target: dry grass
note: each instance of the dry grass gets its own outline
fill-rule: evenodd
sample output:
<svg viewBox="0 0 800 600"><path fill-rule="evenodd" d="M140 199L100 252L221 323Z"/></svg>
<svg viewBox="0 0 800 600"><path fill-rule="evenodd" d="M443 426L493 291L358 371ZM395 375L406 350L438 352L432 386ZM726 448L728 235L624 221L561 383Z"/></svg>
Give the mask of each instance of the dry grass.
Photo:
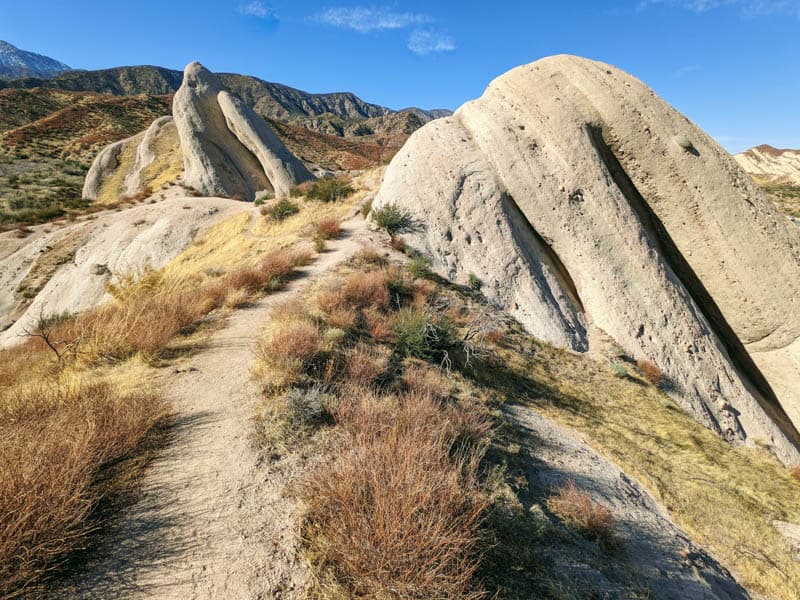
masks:
<svg viewBox="0 0 800 600"><path fill-rule="evenodd" d="M653 362L645 359L638 359L636 362L637 367L642 376L653 385L658 386L656 387L663 385L666 381L666 377L662 370Z"/></svg>
<svg viewBox="0 0 800 600"><path fill-rule="evenodd" d="M345 363L345 369L347 377L350 381L357 382L364 385L371 385L377 381L381 376L385 374L389 364L389 353L387 349L382 347L378 347L360 342L346 352Z"/></svg>
<svg viewBox="0 0 800 600"><path fill-rule="evenodd" d="M255 371L270 393L256 427L263 444L279 454L301 442L327 454L296 488L308 509L304 527L306 555L316 576L311 594L326 597L478 598L484 596L474 577L482 549L481 521L490 502L478 471L491 430L485 411L450 399L446 378L433 367L412 359L395 364L400 355L383 343L381 330L393 332L395 308L389 302L391 278L385 270L355 271L344 276L336 286L322 286L306 306L299 302L275 307L273 325L261 343ZM334 434L319 438L315 435L331 416L336 426Z"/></svg>
<svg viewBox="0 0 800 600"><path fill-rule="evenodd" d="M341 220L335 217L328 217L319 221L316 227L316 235L325 240L334 239L340 236L342 231L341 224Z"/></svg>
<svg viewBox="0 0 800 600"><path fill-rule="evenodd" d="M303 381L311 368L317 365L323 345L323 334L319 327L308 319L290 319L276 327L265 337L259 341L256 351L256 363L254 369L254 375L271 389L281 390L289 386Z"/></svg>
<svg viewBox="0 0 800 600"><path fill-rule="evenodd" d="M329 314L338 310L349 310L354 311L369 308L385 308L389 302L389 291L386 284L386 275L381 271L376 270L367 272L357 271L350 274L340 286L327 290L317 296L317 303L322 310Z"/></svg>
<svg viewBox="0 0 800 600"><path fill-rule="evenodd" d="M104 383L55 383L5 390L0 397L0 597L29 596L45 574L72 550L79 547L89 528L88 516L107 490L95 484L105 466L133 452L146 434L165 414L165 406L158 397L145 392L123 393Z"/></svg>
<svg viewBox="0 0 800 600"><path fill-rule="evenodd" d="M731 446L679 409L672 400L657 388L614 376L604 363L551 348L514 327L505 330L503 347L495 347L500 366L477 373L479 382L511 399L529 404L549 418L584 435L590 444L648 489L695 542L705 547L731 569L738 582L754 594L781 600L800 598L800 564L792 556L789 547L771 522L777 520L800 523L800 482L767 451Z"/></svg>
<svg viewBox="0 0 800 600"><path fill-rule="evenodd" d="M345 445L327 462L311 472L304 480L299 490L308 507L306 533L310 538L310 552L322 572L331 574L341 595L349 597L454 598L477 598L486 596L474 587L473 577L479 561L480 522L490 500L481 491L477 473L481 453L477 448L460 445L448 411L430 395L414 394L397 397L380 397L363 389L350 393L350 401L335 412L336 422L346 433Z"/></svg>
<svg viewBox="0 0 800 600"><path fill-rule="evenodd" d="M574 481L569 481L557 489L547 500L547 504L551 511L567 524L575 528L590 539L595 540L605 549L610 550L616 547L614 536L615 522L610 509L603 505L594 501L589 494L579 489Z"/></svg>

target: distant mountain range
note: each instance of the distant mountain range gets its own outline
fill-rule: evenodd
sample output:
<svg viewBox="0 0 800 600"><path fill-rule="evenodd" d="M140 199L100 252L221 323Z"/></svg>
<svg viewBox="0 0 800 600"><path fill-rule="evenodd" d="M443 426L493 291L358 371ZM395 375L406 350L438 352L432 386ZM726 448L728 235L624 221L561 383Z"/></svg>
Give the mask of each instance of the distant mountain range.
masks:
<svg viewBox="0 0 800 600"><path fill-rule="evenodd" d="M268 82L254 77L236 74L219 74L222 83L264 117L302 125L319 132L347 137L375 129L372 124L363 125L363 121L400 113L412 113L422 124L436 118L449 115L451 111L443 109L427 110L412 108L397 111L364 101L351 92L313 94L280 84ZM72 70L49 78L25 77L0 82L0 88L32 89L39 87L70 91L92 92L117 96L140 95L166 95L174 93L182 82L182 72L155 66L133 66L91 71Z"/></svg>
<svg viewBox="0 0 800 600"><path fill-rule="evenodd" d="M49 57L20 49L7 42L0 40L0 80L28 77L47 79L69 70L70 66Z"/></svg>

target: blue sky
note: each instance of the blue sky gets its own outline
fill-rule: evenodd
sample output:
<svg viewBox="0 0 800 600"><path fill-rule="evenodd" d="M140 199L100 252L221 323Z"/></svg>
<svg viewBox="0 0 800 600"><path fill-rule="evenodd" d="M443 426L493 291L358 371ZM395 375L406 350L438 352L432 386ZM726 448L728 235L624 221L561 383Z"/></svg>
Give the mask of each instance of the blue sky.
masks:
<svg viewBox="0 0 800 600"><path fill-rule="evenodd" d="M410 106L455 108L463 102L479 95L490 80L512 67L556 53L576 54L612 63L638 76L733 152L761 143L800 149L800 0L643 0L532 2L490 1L399 1L379 3L349 3L281 0L151 0L121 1L0 0L0 38L20 47L52 56L76 68L90 69L149 63L178 69L197 59L213 70L246 73L313 92L353 91L364 99L395 108Z"/></svg>

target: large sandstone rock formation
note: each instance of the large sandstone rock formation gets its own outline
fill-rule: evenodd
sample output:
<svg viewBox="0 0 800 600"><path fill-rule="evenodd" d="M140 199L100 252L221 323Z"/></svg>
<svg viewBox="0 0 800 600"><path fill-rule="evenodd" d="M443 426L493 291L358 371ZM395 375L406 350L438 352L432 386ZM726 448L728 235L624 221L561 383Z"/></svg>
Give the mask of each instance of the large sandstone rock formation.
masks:
<svg viewBox="0 0 800 600"><path fill-rule="evenodd" d="M183 149L184 167L184 183L205 195L240 196L245 199L253 199L257 192L264 190L274 192L276 196L285 196L293 186L313 178L303 164L287 150L267 124L246 105L223 89L216 77L196 61L185 68L183 84L176 94L173 103L173 113Z"/></svg>
<svg viewBox="0 0 800 600"><path fill-rule="evenodd" d="M164 185L175 182L182 173L182 184L206 196L238 197L250 201L261 191L285 197L293 186L313 178L305 166L286 148L267 123L240 100L225 90L214 75L197 62L186 66L183 82L173 100L173 116L159 118L145 131L125 140L114 143L102 150L95 159L86 177L83 192L84 198L110 203L124 196L133 196L144 191L155 191Z"/></svg>
<svg viewBox="0 0 800 600"><path fill-rule="evenodd" d="M482 279L487 297L509 309L534 335L577 352L591 348L597 327L613 337L629 355L654 361L669 377L674 397L701 422L730 440L768 444L785 463L799 463L800 387L800 245L796 234L729 155L710 138L638 80L609 65L570 56L557 56L512 70L491 83L481 98L463 105L452 117L432 122L416 132L390 164L374 207L396 204L411 212L421 224L406 240L432 257L438 273L464 283L471 273Z"/></svg>

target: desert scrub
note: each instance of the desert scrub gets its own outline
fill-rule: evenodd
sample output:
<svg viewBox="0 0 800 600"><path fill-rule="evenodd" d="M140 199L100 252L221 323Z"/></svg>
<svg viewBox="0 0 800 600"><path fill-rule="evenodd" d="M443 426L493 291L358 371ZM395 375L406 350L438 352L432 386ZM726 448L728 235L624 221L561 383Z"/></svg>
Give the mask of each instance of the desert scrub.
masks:
<svg viewBox="0 0 800 600"><path fill-rule="evenodd" d="M257 420L257 434L260 445L275 453L284 453L307 441L318 428L333 424L332 412L336 405L336 397L319 385L313 385L307 388L293 387L269 401L264 410Z"/></svg>
<svg viewBox="0 0 800 600"><path fill-rule="evenodd" d="M478 474L482 448L459 444L451 410L430 395L379 396L363 388L349 392L347 403L341 403L334 416L346 439L341 449L302 480L299 493L308 506L305 527L309 541L309 552L323 578L330 577L345 597L484 598L472 579L479 562L481 519L490 502L480 485Z"/></svg>
<svg viewBox="0 0 800 600"><path fill-rule="evenodd" d="M160 397L142 390L134 393L122 392L103 382L83 383L76 380L38 380L34 383L16 386L0 391L0 597L33 596L45 577L74 550L82 547L92 527L92 512L103 498L120 490L118 486L131 481L131 473L110 480L103 475L113 463L117 470L125 467L119 461L135 452L146 435L166 417L166 405ZM13 349L3 352L2 360L24 350Z"/></svg>
<svg viewBox="0 0 800 600"><path fill-rule="evenodd" d="M408 271L415 277L422 278L428 278L431 274L431 268L432 262L430 258L422 254L417 254L412 257L407 266Z"/></svg>
<svg viewBox="0 0 800 600"><path fill-rule="evenodd" d="M343 178L326 177L315 181L308 187L305 193L307 198L324 202L334 202L345 199L354 193L354 190L349 179Z"/></svg>
<svg viewBox="0 0 800 600"><path fill-rule="evenodd" d="M397 314L394 324L396 351L403 356L442 361L448 361L450 351L456 343L453 325L446 316L436 315L428 308L404 307Z"/></svg>
<svg viewBox="0 0 800 600"><path fill-rule="evenodd" d="M262 207L261 212L263 215L267 216L276 221L281 221L292 215L297 214L300 210L299 206L290 200L286 199L282 199L270 204Z"/></svg>
<svg viewBox="0 0 800 600"><path fill-rule="evenodd" d="M312 371L321 361L324 341L323 332L317 324L306 318L302 317L292 319L282 323L259 341L256 351L257 359L253 374L270 389L279 390L305 382Z"/></svg>
<svg viewBox="0 0 800 600"><path fill-rule="evenodd" d="M483 284L482 280L478 276L471 272L468 277L468 286L471 290L476 291L480 290L482 288Z"/></svg>
<svg viewBox="0 0 800 600"><path fill-rule="evenodd" d="M568 481L554 492L547 500L547 505L550 510L569 526L573 527L589 539L597 541L605 551L614 551L619 548L619 544L614 535L615 524L613 516L609 508L593 500L589 494L579 489L574 481Z"/></svg>
<svg viewBox="0 0 800 600"><path fill-rule="evenodd" d="M653 385L657 387L661 387L667 382L667 378L661 369L652 361L644 359L637 359L636 364L637 368L644 378Z"/></svg>
<svg viewBox="0 0 800 600"><path fill-rule="evenodd" d="M400 233L418 231L419 226L411 213L401 208L394 204L389 204L377 209L373 209L371 212L373 219L378 226L386 230L389 234L393 236Z"/></svg>

